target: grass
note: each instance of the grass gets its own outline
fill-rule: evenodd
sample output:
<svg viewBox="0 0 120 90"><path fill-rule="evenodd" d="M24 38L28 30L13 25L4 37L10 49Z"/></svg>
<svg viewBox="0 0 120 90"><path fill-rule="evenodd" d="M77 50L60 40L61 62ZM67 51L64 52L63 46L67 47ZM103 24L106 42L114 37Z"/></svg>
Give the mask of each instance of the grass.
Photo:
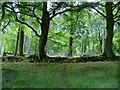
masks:
<svg viewBox="0 0 120 90"><path fill-rule="evenodd" d="M57 63L30 63L26 62L22 61L24 62L16 62L12 63L8 62L6 63L2 63L2 87L5 88L117 88L118 86L118 63L116 62L96 62L78 63L61 63L63 64Z"/></svg>

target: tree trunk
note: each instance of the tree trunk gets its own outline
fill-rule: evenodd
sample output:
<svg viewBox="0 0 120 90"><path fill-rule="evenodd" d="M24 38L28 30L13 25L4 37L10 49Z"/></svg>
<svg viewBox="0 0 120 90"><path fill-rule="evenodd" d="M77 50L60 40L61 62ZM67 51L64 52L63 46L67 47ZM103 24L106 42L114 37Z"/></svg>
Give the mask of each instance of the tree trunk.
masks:
<svg viewBox="0 0 120 90"><path fill-rule="evenodd" d="M102 39L100 30L98 31L98 35L100 46L100 51L102 54Z"/></svg>
<svg viewBox="0 0 120 90"><path fill-rule="evenodd" d="M22 56L23 56L23 50L24 38L24 31L22 30L20 30L20 34L19 43L19 55Z"/></svg>
<svg viewBox="0 0 120 90"><path fill-rule="evenodd" d="M69 51L68 56L72 56L72 51L73 53L72 47L73 41L73 37L70 37L69 40Z"/></svg>
<svg viewBox="0 0 120 90"><path fill-rule="evenodd" d="M41 30L41 36L39 40L39 43L37 52L37 56L36 56L39 61L44 59L48 57L47 56L45 50L45 46L47 42L47 39L50 22L49 13L47 10L47 2L43 2L43 7L42 14L43 12L42 17Z"/></svg>
<svg viewBox="0 0 120 90"><path fill-rule="evenodd" d="M100 53L102 53L102 39L100 39Z"/></svg>
<svg viewBox="0 0 120 90"><path fill-rule="evenodd" d="M92 53L95 54L95 45L94 47L95 44L94 37L92 43L93 43L92 48Z"/></svg>
<svg viewBox="0 0 120 90"><path fill-rule="evenodd" d="M31 36L29 41L28 48L28 54L30 55L32 42L32 36Z"/></svg>
<svg viewBox="0 0 120 90"><path fill-rule="evenodd" d="M104 45L105 41L106 30L104 29L102 37L102 54L104 51L104 47L105 43Z"/></svg>
<svg viewBox="0 0 120 90"><path fill-rule="evenodd" d="M71 35L69 38L69 49L68 56L72 56L73 50L73 37L72 37L74 34L74 28L75 24L77 24L78 19L78 15L76 19L77 19L74 25L72 21L70 21L70 30L69 34ZM74 16L74 15L71 11L70 16L72 20Z"/></svg>
<svg viewBox="0 0 120 90"><path fill-rule="evenodd" d="M0 55L2 55L2 43L0 41Z"/></svg>
<svg viewBox="0 0 120 90"><path fill-rule="evenodd" d="M26 53L26 37L28 36L24 35L24 42L23 53Z"/></svg>
<svg viewBox="0 0 120 90"><path fill-rule="evenodd" d="M81 47L82 45L81 50L83 56L84 48L84 44L82 40Z"/></svg>
<svg viewBox="0 0 120 90"><path fill-rule="evenodd" d="M17 53L19 40L20 29L19 27L18 31L16 44L15 51L14 55L16 56Z"/></svg>
<svg viewBox="0 0 120 90"><path fill-rule="evenodd" d="M113 2L106 2L105 9L106 7L106 30L107 30L105 42L103 55L109 58L113 58L115 55L112 50L112 44L113 34L114 24L114 20L113 15L112 6Z"/></svg>
<svg viewBox="0 0 120 90"><path fill-rule="evenodd" d="M88 54L91 54L90 49L90 39L88 42Z"/></svg>
<svg viewBox="0 0 120 90"><path fill-rule="evenodd" d="M85 55L86 53L86 48L87 50L86 41L84 41L84 47L83 45L84 49L84 51L83 51Z"/></svg>

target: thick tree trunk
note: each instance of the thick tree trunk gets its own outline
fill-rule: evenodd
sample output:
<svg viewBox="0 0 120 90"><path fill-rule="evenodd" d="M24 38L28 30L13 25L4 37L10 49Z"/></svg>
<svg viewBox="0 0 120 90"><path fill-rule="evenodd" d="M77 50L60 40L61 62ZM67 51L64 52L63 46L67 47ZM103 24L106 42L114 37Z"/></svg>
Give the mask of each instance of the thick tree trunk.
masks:
<svg viewBox="0 0 120 90"><path fill-rule="evenodd" d="M19 27L18 31L16 44L15 51L14 55L16 56L18 49L19 37L20 32L20 28Z"/></svg>
<svg viewBox="0 0 120 90"><path fill-rule="evenodd" d="M46 58L47 58L47 56L45 50L45 46L47 42L47 38L49 29L50 22L49 13L47 10L47 2L43 2L43 8L42 13L43 13L42 17L41 30L41 38L40 36L39 43L37 53L37 58L38 60L42 60Z"/></svg>
<svg viewBox="0 0 120 90"><path fill-rule="evenodd" d="M103 55L109 58L113 58L114 56L114 54L112 50L112 42L113 36L114 22L113 15L112 6L113 2L106 2L105 9L106 7L106 28L107 32L105 41L104 46L104 50Z"/></svg>
<svg viewBox="0 0 120 90"><path fill-rule="evenodd" d="M73 41L73 37L70 37L69 40L69 51L68 56L72 56L72 51L73 53L72 47Z"/></svg>
<svg viewBox="0 0 120 90"><path fill-rule="evenodd" d="M19 43L19 55L22 56L23 56L23 50L24 38L24 31L22 30L20 30L20 34Z"/></svg>
<svg viewBox="0 0 120 90"><path fill-rule="evenodd" d="M47 40L47 34L44 36L42 33L40 40L39 39L39 44L37 54L37 59L42 60L46 58L47 56L45 51L45 47Z"/></svg>

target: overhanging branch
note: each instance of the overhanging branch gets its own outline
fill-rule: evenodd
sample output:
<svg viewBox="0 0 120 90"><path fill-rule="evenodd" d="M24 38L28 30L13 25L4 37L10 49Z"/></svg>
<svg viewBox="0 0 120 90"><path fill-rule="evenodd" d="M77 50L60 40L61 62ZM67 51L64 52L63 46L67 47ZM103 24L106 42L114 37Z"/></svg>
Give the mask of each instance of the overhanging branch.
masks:
<svg viewBox="0 0 120 90"><path fill-rule="evenodd" d="M55 13L50 17L50 20L59 14L61 14L68 11L74 11L70 9L67 9L61 12Z"/></svg>
<svg viewBox="0 0 120 90"><path fill-rule="evenodd" d="M16 15L16 21L20 23L25 25L31 29L32 29L33 32L35 32L36 36L40 37L40 36L34 28L27 23L23 22L18 19L17 14Z"/></svg>
<svg viewBox="0 0 120 90"><path fill-rule="evenodd" d="M2 32L4 32L4 30L10 23L10 19L4 27L3 25Z"/></svg>
<svg viewBox="0 0 120 90"><path fill-rule="evenodd" d="M59 14L61 14L69 11L69 12L81 10L86 7L83 7L79 9L70 9L70 8L65 10L61 12L55 13L50 17L50 20Z"/></svg>
<svg viewBox="0 0 120 90"><path fill-rule="evenodd" d="M91 7L95 10L105 18L107 17L101 12L94 7Z"/></svg>
<svg viewBox="0 0 120 90"><path fill-rule="evenodd" d="M81 10L85 8L92 7L93 4L89 5L91 4L85 3L84 4L79 6L73 7L72 8L70 7L67 9L60 12L57 12L56 14L55 9L52 13L52 17L51 15L50 20L56 16L56 15L64 13L70 11L68 12L76 11L76 12Z"/></svg>

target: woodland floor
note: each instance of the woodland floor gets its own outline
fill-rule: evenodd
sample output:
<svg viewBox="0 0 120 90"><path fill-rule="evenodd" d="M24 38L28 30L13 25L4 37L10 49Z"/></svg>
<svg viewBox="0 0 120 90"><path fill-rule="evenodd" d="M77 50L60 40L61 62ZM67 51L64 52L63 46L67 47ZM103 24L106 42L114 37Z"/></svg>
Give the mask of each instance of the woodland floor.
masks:
<svg viewBox="0 0 120 90"><path fill-rule="evenodd" d="M117 88L118 86L118 61L100 61L96 62L78 63L53 63L49 62L47 63L43 62L37 63L39 62L32 63L24 60L20 62L2 62L2 88Z"/></svg>

